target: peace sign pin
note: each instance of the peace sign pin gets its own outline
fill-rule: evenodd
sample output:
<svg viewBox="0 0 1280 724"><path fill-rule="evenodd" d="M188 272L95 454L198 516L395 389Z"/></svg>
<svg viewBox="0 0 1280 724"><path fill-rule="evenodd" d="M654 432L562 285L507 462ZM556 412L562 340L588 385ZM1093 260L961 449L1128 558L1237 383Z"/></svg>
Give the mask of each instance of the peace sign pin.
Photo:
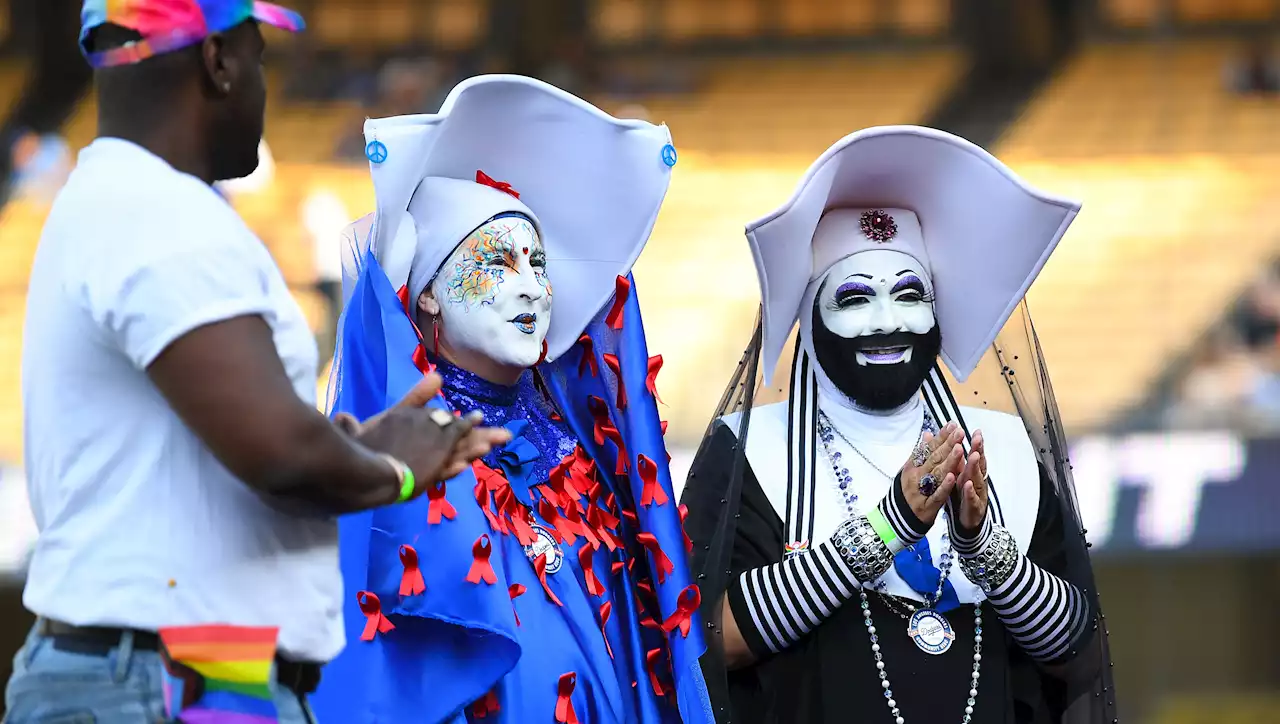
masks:
<svg viewBox="0 0 1280 724"><path fill-rule="evenodd" d="M676 150L672 144L666 144L662 149L661 156L664 163L669 167L674 167L677 162L677 154Z"/></svg>

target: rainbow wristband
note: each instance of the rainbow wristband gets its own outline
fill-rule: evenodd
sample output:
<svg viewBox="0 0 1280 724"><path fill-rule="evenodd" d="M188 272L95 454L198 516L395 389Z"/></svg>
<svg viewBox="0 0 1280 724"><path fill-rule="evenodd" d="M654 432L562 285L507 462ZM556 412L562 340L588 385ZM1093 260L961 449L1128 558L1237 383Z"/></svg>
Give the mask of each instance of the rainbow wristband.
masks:
<svg viewBox="0 0 1280 724"><path fill-rule="evenodd" d="M895 531L878 507L873 507L866 515L868 521L875 532L891 553L896 554L905 548Z"/></svg>

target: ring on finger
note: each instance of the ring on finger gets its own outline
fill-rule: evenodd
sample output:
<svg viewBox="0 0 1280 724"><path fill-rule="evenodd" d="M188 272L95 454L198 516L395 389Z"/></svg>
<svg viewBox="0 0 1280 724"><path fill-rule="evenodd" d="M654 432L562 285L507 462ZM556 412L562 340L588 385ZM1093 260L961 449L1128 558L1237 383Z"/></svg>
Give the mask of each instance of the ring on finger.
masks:
<svg viewBox="0 0 1280 724"><path fill-rule="evenodd" d="M938 481L932 473L928 473L921 478L918 484L918 491L926 498L931 497L937 491L938 485Z"/></svg>
<svg viewBox="0 0 1280 724"><path fill-rule="evenodd" d="M928 443L921 439L913 450L913 462L916 467L923 467L929 457Z"/></svg>
<svg viewBox="0 0 1280 724"><path fill-rule="evenodd" d="M447 426L453 422L455 418L448 412L439 408L431 408L429 412L432 421L443 427Z"/></svg>

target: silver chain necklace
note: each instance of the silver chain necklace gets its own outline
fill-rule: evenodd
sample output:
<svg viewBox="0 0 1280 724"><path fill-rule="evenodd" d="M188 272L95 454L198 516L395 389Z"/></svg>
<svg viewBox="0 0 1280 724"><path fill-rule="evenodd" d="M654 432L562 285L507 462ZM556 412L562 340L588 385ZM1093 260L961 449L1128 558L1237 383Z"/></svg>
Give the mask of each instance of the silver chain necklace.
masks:
<svg viewBox="0 0 1280 724"><path fill-rule="evenodd" d="M950 645L950 640L954 635L940 614L931 610L940 598L950 567L950 544L943 555L944 569L941 573L937 591L931 602L926 596L926 608L919 608L906 604L911 613L908 626L908 636L916 642L917 646L929 653L943 653ZM886 474L834 427L825 414L819 411L819 435L824 452L840 486L849 514L857 515L857 494L849 489L851 478L848 468L839 464L840 453L832 451L830 446L833 432L875 470L892 482L893 477ZM866 587L859 587L860 605L882 689L895 724L906 724L894 695L878 641L877 629L873 622ZM973 665L968 695L961 724L971 724L978 692L982 654L982 614L981 601L974 605L974 642ZM944 636L945 645L935 652L927 648L922 639L940 633ZM921 437L932 421L927 412ZM931 631L922 631L921 623L935 626ZM886 605L889 610L902 616L899 612Z"/></svg>

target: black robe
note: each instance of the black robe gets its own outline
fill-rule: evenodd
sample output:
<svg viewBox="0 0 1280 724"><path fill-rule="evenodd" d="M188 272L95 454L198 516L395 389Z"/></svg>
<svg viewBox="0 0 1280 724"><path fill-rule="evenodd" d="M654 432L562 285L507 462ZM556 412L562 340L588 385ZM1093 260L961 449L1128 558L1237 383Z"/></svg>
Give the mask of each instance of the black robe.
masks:
<svg viewBox="0 0 1280 724"><path fill-rule="evenodd" d="M858 599L854 597L799 642L774 656L745 626L744 634L758 662L728 674L728 703L715 682L724 680L722 658L714 648L702 660L720 724L831 724L893 722L877 673ZM945 614L957 635L950 649L940 656L922 652L906 635L907 621L887 608L879 594L867 594L889 680L904 721L917 724L944 724L962 721L970 686L974 649L974 606L965 604ZM990 608L984 605L982 663L973 723L980 724L1037 724L1054 721L1050 703L1066 694L1052 678L1046 677L1016 645ZM695 543L693 570L702 570L725 505L738 441L732 428L717 422L694 462L681 500L688 508L686 531ZM744 459L740 502L727 579L734 582L741 572L782 561L784 550L784 523ZM1050 573L1063 574L1066 565L1062 513L1052 484L1041 467L1039 511L1027 557ZM703 602L717 607L723 591L703 591Z"/></svg>

